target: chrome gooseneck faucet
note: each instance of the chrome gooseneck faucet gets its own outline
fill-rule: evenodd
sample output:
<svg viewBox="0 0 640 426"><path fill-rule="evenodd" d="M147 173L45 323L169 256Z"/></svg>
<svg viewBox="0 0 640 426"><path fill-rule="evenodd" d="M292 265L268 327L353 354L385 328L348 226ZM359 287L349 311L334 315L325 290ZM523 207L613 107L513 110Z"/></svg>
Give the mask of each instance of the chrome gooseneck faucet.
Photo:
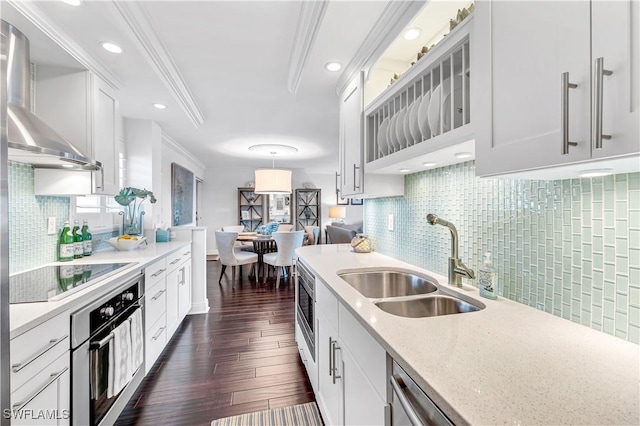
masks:
<svg viewBox="0 0 640 426"><path fill-rule="evenodd" d="M432 225L441 225L446 227L450 230L451 236L451 255L449 259L448 276L449 285L455 285L458 287L462 287L462 277L473 279L475 278L475 274L473 270L464 265L459 258L458 251L458 234L454 225L450 222L444 219L439 218L438 216L431 213L427 215L427 221Z"/></svg>

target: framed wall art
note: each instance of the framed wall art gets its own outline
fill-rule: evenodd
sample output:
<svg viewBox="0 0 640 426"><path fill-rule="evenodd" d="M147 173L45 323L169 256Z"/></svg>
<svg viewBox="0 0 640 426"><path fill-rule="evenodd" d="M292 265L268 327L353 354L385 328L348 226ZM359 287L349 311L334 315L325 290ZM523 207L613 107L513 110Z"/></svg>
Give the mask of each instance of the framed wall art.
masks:
<svg viewBox="0 0 640 426"><path fill-rule="evenodd" d="M185 225L195 223L194 218L195 179L194 173L176 163L172 163L171 168L171 194L172 216L172 226Z"/></svg>

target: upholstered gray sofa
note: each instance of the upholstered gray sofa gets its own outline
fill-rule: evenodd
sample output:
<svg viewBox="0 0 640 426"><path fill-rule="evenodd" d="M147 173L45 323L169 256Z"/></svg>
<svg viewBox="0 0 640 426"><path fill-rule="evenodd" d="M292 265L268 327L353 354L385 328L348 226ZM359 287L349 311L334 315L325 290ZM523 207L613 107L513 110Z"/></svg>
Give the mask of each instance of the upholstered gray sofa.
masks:
<svg viewBox="0 0 640 426"><path fill-rule="evenodd" d="M352 229L344 227L331 225L326 226L327 243L332 244L349 243L356 235L356 231Z"/></svg>

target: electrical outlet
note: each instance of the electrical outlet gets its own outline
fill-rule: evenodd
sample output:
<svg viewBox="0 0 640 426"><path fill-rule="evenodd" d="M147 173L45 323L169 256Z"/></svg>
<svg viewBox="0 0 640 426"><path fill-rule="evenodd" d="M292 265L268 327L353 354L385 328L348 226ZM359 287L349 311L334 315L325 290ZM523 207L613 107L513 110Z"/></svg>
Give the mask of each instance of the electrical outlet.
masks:
<svg viewBox="0 0 640 426"><path fill-rule="evenodd" d="M57 233L56 221L56 217L48 217L47 228L47 234L49 235L53 235Z"/></svg>
<svg viewBox="0 0 640 426"><path fill-rule="evenodd" d="M389 214L388 217L388 229L389 231L393 231L394 229L394 216L393 214Z"/></svg>

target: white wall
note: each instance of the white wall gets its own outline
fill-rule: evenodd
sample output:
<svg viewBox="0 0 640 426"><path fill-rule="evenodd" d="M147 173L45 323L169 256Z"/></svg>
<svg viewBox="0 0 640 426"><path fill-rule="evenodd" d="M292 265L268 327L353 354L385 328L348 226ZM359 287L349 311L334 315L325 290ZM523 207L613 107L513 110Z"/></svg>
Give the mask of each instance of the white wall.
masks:
<svg viewBox="0 0 640 426"><path fill-rule="evenodd" d="M202 212L199 212L202 217L202 225L207 226L209 231L207 235L207 253L216 253L215 231L223 226L238 224L238 187L246 187L247 183L254 180L254 167L231 167L229 168L209 168L205 170L202 191ZM303 183L310 182L315 187L321 189L322 205L321 210L322 216L321 220L323 228L329 222L328 209L331 205L336 205L335 174L309 174L303 169L292 169L292 189L301 188ZM344 221L348 223L363 220L363 211L362 206L346 206L347 210L347 217Z"/></svg>

